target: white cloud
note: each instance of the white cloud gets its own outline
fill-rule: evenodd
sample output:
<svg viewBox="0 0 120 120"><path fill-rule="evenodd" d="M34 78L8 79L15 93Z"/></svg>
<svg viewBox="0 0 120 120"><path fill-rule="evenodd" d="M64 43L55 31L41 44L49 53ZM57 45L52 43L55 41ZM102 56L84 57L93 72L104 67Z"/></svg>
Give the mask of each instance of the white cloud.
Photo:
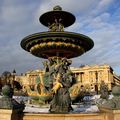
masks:
<svg viewBox="0 0 120 120"><path fill-rule="evenodd" d="M84 34L89 36L94 40L95 44L94 48L80 57L73 59L73 66L77 66L81 64L98 64L107 63L111 65L118 70L116 66L118 66L119 68L120 62L119 60L120 58L119 54L120 50L120 19L119 8L112 14L107 10L111 5L114 1L115 0L78 0L59 0L61 1L55 0L39 0L27 2L23 0L11 0L13 1L8 0L4 0L4 1L0 7L0 15L1 13L0 22L0 57L1 55L0 64L0 72L3 72L5 70L13 70L14 68L19 72L27 71L29 69L35 69L41 67L42 67L41 61L42 59L37 58L31 55L25 51L20 47L20 41L26 36L33 33L48 30L44 26L40 24L38 20L39 20L40 15L47 11L52 10L55 5L60 5L63 9L64 10L71 12L76 16L76 23L71 26L68 28L66 30Z"/></svg>
<svg viewBox="0 0 120 120"><path fill-rule="evenodd" d="M100 0L96 6L95 11L94 9L93 14L99 14L103 12L108 9L111 4L117 0Z"/></svg>
<svg viewBox="0 0 120 120"><path fill-rule="evenodd" d="M74 65L81 64L79 63L84 64L102 64L106 63L111 65L111 66L115 67L119 66L120 62L119 63L120 55L119 56L120 48L120 30L119 30L115 27L118 25L111 27L104 28L103 26L100 30L98 30L88 33L90 37L94 40L95 45L94 48L87 53L86 53L80 57L75 59L79 60L77 62L77 64L75 62Z"/></svg>
<svg viewBox="0 0 120 120"><path fill-rule="evenodd" d="M60 5L61 6L63 10L71 12L75 14L81 14L86 13L91 11L89 10L92 10L96 4L97 4L99 0L83 0L85 1L81 0L77 1L79 0L59 0L61 1L55 0L51 0L47 1L49 0L45 1L47 0L43 1L42 2L39 7L37 11L38 11L36 16L40 17L39 16L39 15L44 13L45 12L50 11L48 10L53 10L53 7L57 5Z"/></svg>

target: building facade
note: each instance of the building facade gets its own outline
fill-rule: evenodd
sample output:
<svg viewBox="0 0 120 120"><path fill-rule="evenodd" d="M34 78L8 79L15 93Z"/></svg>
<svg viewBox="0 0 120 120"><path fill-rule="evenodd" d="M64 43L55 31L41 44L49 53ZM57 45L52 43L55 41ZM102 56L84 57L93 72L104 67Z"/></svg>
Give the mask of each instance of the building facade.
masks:
<svg viewBox="0 0 120 120"><path fill-rule="evenodd" d="M92 91L99 91L101 82L103 81L108 85L108 89L111 90L114 85L120 85L120 78L115 74L113 70L109 65L105 64L106 65L97 65L87 66L89 65L82 66L78 68L71 67L71 71L73 72L76 79L77 83L79 83L80 87L81 85L84 86L88 86L86 87ZM23 87L28 85L34 87L36 84L36 80L38 76L39 76L41 80L44 74L44 70L31 70L33 71L29 71L22 75L18 76L16 74L15 79L15 80L20 83Z"/></svg>
<svg viewBox="0 0 120 120"><path fill-rule="evenodd" d="M108 85L108 89L111 90L113 86L117 84L118 85L120 85L120 78L115 75L112 68L108 65L95 65L91 66L85 65L87 66L82 66L79 68L71 68L72 72L74 73L77 80L77 82L81 83L81 85L86 86L91 90L98 91L99 91L101 82L104 81L104 83Z"/></svg>

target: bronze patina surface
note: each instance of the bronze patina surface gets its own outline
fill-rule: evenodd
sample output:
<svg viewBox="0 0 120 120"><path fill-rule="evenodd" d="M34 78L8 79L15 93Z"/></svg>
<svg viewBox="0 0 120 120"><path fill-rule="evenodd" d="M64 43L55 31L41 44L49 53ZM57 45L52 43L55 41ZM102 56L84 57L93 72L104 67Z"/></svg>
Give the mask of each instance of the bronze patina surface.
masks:
<svg viewBox="0 0 120 120"><path fill-rule="evenodd" d="M15 100L12 98L13 94L13 89L8 85L6 85L2 87L2 97L0 99L0 109L11 109L13 110L16 109L20 111L18 112L22 112L23 111L25 106L24 103L19 103Z"/></svg>
<svg viewBox="0 0 120 120"><path fill-rule="evenodd" d="M26 37L22 40L21 45L23 49L38 57L45 58L54 57L52 56L57 56L57 53L59 53L59 57L64 57L71 58L79 56L91 49L94 45L93 41L88 37L84 35L76 33L70 32L40 32L42 33L37 33L30 35Z"/></svg>

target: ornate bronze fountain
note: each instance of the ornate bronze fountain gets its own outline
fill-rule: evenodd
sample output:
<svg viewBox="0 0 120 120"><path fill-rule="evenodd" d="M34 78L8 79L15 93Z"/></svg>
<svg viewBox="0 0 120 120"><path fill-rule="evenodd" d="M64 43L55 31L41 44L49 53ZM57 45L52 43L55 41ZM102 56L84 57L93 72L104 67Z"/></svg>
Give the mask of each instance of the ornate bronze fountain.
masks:
<svg viewBox="0 0 120 120"><path fill-rule="evenodd" d="M75 16L69 12L63 11L61 7L57 6L53 8L53 11L50 11L41 15L39 19L42 24L49 28L49 30L45 32L36 33L28 36L24 38L21 42L21 47L35 56L42 58L48 59L48 60L44 62L45 72L41 85L41 88L39 92L39 96L50 96L52 95L53 97L50 108L49 112L61 113L70 112L68 111L72 110L71 104L71 100L70 96L69 89L72 85L72 73L70 69L70 66L72 62L70 59L71 58L77 57L90 50L94 45L93 40L88 37L84 35L76 33L64 31L64 28L69 26L73 24L75 21Z"/></svg>

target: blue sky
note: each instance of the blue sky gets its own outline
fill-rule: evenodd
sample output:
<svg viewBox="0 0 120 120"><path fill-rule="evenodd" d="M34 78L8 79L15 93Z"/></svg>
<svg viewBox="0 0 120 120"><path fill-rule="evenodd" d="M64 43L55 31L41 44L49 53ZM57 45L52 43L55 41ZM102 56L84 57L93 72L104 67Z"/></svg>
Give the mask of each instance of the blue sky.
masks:
<svg viewBox="0 0 120 120"><path fill-rule="evenodd" d="M84 34L90 37L94 40L95 45L93 49L81 56L73 59L73 63L72 66L77 67L83 64L91 65L98 64L100 65L105 64L109 64L119 76L120 74L120 12L120 0L0 0L0 73L1 73L7 70L11 72L14 68L19 73L25 72L32 69L39 69L43 68L42 61L45 59L38 58L32 55L25 51L20 47L20 43L23 38L28 35L38 32L47 31L46 27L39 23L39 16L45 12L51 10L56 5L60 5L63 9L72 13L76 16L76 22L71 26L65 29L68 31L75 32L79 33Z"/></svg>

